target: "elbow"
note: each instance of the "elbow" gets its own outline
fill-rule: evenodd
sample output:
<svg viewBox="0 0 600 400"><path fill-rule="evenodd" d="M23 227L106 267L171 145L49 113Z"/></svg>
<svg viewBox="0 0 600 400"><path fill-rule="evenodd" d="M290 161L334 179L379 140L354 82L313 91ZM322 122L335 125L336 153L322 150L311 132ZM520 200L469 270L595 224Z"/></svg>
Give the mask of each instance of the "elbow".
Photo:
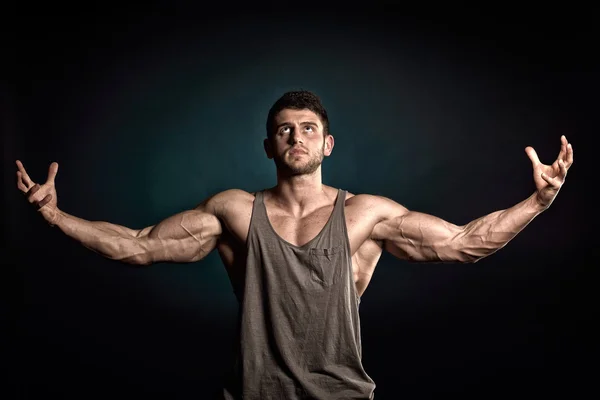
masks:
<svg viewBox="0 0 600 400"><path fill-rule="evenodd" d="M147 266L151 264L153 264L152 263L149 258L144 256L145 255L131 255L133 256L117 257L109 257L114 261L116 261L125 264L133 266Z"/></svg>
<svg viewBox="0 0 600 400"><path fill-rule="evenodd" d="M468 255L461 260L461 263L466 264L472 264L476 263L482 259L486 257L482 256L478 256Z"/></svg>
<svg viewBox="0 0 600 400"><path fill-rule="evenodd" d="M125 260L120 260L134 266L144 267L147 266L151 265L153 263L150 257L146 254L137 254L131 257L130 257Z"/></svg>
<svg viewBox="0 0 600 400"><path fill-rule="evenodd" d="M130 238L117 244L115 252L118 256L113 259L133 266L147 266L153 263L152 254L146 246L143 246L138 238L131 240Z"/></svg>
<svg viewBox="0 0 600 400"><path fill-rule="evenodd" d="M468 252L462 251L457 251L455 252L454 253L454 257L451 257L452 262L454 262L462 264L472 264L477 262L483 258L485 257L479 255Z"/></svg>
<svg viewBox="0 0 600 400"><path fill-rule="evenodd" d="M490 254L488 251L480 246L472 246L466 245L463 243L453 247L452 253L455 255L452 257L456 262L464 264L472 264L476 263Z"/></svg>
<svg viewBox="0 0 600 400"><path fill-rule="evenodd" d="M458 262L466 264L472 264L476 263L494 253L498 249L476 248L462 248L458 253Z"/></svg>
<svg viewBox="0 0 600 400"><path fill-rule="evenodd" d="M451 242L450 247L452 248L452 252L455 256L457 261L464 264L474 264L498 250L495 246L491 247L489 242L478 236L467 235L463 234L455 238Z"/></svg>

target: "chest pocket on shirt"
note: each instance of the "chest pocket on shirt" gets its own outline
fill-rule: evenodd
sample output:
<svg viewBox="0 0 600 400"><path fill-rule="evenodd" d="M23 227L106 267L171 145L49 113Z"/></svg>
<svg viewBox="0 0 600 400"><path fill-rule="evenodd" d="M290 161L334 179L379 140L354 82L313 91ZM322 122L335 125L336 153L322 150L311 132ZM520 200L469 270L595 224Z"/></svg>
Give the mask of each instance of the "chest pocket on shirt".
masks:
<svg viewBox="0 0 600 400"><path fill-rule="evenodd" d="M336 247L324 248L311 248L310 251L309 263L311 268L311 280L319 285L315 286L325 288L335 284L339 281L342 266L341 265L341 258L343 254L343 246L334 246Z"/></svg>

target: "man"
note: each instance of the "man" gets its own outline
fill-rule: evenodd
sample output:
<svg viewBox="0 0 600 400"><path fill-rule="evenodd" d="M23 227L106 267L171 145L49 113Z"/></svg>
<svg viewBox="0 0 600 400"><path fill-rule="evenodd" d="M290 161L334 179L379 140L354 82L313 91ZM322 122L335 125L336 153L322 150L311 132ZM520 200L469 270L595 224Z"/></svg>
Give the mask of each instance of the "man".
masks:
<svg viewBox="0 0 600 400"><path fill-rule="evenodd" d="M111 259L137 265L165 262L182 263L200 261L216 247L225 266L240 305L239 313L237 358L231 376L223 391L225 399L373 399L375 384L362 367L359 303L384 249L400 259L418 262L475 262L502 248L538 215L549 207L557 195L573 162L573 148L562 135L558 159L551 165L541 164L533 147L524 149L532 162L536 192L510 209L496 211L460 227L433 216L409 210L392 200L381 196L348 193L322 184L321 162L334 151L334 138L329 131L327 112L316 95L306 91L287 92L274 103L267 117L267 135L264 146L267 156L274 160L277 170L277 186L253 193L232 189L216 194L193 209L176 214L155 225L137 230L105 222L90 222L68 214L58 208L55 181L59 164L51 163L47 182L40 186L30 179L21 162L17 161L17 186L48 222L93 251Z"/></svg>

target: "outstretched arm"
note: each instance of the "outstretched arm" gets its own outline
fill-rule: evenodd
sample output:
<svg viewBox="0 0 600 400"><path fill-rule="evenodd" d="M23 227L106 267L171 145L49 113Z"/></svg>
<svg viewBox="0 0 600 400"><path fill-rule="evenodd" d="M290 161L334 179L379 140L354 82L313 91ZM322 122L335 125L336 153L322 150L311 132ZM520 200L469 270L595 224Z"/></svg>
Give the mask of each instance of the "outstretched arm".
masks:
<svg viewBox="0 0 600 400"><path fill-rule="evenodd" d="M383 198L379 200L380 207L386 209L389 214L394 216L383 221L376 225L371 238L384 241L384 248L398 258L418 262L475 262L493 253L503 247L544 210L535 200L535 194L527 199L508 209L494 212L479 218L463 226L453 224L435 216L408 210L391 200Z"/></svg>
<svg viewBox="0 0 600 400"><path fill-rule="evenodd" d="M57 197L55 187L55 177L58 170L58 163L51 164L47 181L42 185L33 182L20 161L17 161L17 186L27 197L29 202L36 207L50 225L56 226L66 234L89 249L98 253L107 258L137 265L147 265L159 262L194 262L203 258L214 249L222 231L221 223L216 216L210 199L201 204L194 209L181 212L166 219L156 225L137 230L104 221L88 221L66 213L57 207Z"/></svg>
<svg viewBox="0 0 600 400"><path fill-rule="evenodd" d="M380 214L381 222L375 225L372 235L373 239L384 241L384 248L397 257L405 260L424 262L475 262L492 254L503 247L533 220L538 215L551 205L563 184L568 170L573 162L573 148L562 135L560 155L552 165L545 165L540 162L535 151L531 146L524 149L532 162L536 191L530 197L510 208L491 213L462 226L456 225L434 216L408 210L394 201L380 197L375 200L377 209Z"/></svg>
<svg viewBox="0 0 600 400"><path fill-rule="evenodd" d="M130 229L116 224L102 221L88 221L68 214L63 211L59 210L56 226L69 236L76 240L89 249L96 252L105 257L130 264L139 265L147 265L160 262L169 262L182 263L199 261L213 250L222 231L220 221L202 205L195 209L181 212L165 219L156 225L137 230Z"/></svg>

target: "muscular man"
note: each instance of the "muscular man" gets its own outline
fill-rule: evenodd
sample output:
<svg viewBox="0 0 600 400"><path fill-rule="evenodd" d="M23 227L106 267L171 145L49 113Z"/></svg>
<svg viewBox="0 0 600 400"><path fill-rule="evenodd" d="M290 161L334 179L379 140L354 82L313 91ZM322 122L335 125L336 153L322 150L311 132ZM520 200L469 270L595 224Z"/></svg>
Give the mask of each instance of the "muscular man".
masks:
<svg viewBox="0 0 600 400"><path fill-rule="evenodd" d="M160 262L182 263L200 261L216 247L226 268L239 303L236 361L223 392L225 399L373 399L375 384L362 367L359 303L384 249L400 259L421 262L473 263L501 249L537 216L549 207L557 195L573 162L573 148L562 135L559 156L551 165L542 165L533 147L524 148L532 163L536 191L524 200L508 209L496 211L460 226L430 215L410 210L387 197L365 194L354 194L322 184L321 162L334 151L334 138L329 131L327 112L316 95L306 91L287 92L275 102L268 114L264 146L267 156L276 163L277 186L252 193L234 189L215 194L194 208L174 215L153 226L137 230L105 222L80 219L57 208L55 180L59 164L51 163L46 183L39 185L31 180L21 162L17 161L17 186L48 222L90 249L108 258L136 265L148 265Z"/></svg>

